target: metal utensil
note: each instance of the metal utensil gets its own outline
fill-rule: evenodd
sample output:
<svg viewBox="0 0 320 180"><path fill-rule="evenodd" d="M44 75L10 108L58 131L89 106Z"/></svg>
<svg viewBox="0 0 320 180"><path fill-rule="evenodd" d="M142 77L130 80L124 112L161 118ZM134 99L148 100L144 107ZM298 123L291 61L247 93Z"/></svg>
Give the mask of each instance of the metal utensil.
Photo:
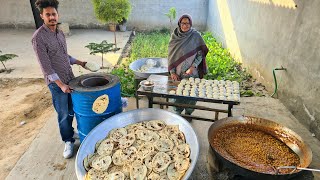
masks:
<svg viewBox="0 0 320 180"><path fill-rule="evenodd" d="M293 169L291 173L293 173L297 170L303 170L307 171L318 172L320 173L320 169L305 168L298 167L294 166L280 166L282 167L278 167L276 170L275 174L278 175L281 168L282 169Z"/></svg>
<svg viewBox="0 0 320 180"><path fill-rule="evenodd" d="M143 90L148 91L152 91L154 87L154 82L146 80L144 80L140 82L140 86L142 86Z"/></svg>
<svg viewBox="0 0 320 180"><path fill-rule="evenodd" d="M130 64L129 67L134 73L136 76L144 78L147 78L152 74L164 75L168 73L168 61L166 58L162 58L150 57L148 58L142 58L135 61ZM142 65L146 64L146 61L149 59L151 59L155 61L156 62L156 66L160 69L156 69L158 70L154 72L140 72L139 69L140 69Z"/></svg>
<svg viewBox="0 0 320 180"><path fill-rule="evenodd" d="M86 173L83 163L84 158L88 155L94 153L95 149L95 144L100 140L106 137L109 131L115 128L120 128L125 126L143 121L150 120L159 119L163 120L166 124L171 125L179 125L179 129L185 134L186 141L190 146L191 153L190 155L191 163L189 168L182 179L187 180L190 176L195 166L198 159L199 153L199 142L196 134L189 122L182 117L178 115L171 112L159 109L147 108L149 109L138 109L125 112L115 115L107 119L94 128L86 137L80 146L78 152L76 156L75 165L75 170L78 180L83 180Z"/></svg>

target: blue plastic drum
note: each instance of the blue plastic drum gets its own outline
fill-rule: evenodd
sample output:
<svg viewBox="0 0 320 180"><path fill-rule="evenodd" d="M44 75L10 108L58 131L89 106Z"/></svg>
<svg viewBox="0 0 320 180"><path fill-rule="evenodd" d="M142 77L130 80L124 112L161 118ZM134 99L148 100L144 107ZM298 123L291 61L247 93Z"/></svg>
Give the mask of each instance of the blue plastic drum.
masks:
<svg viewBox="0 0 320 180"><path fill-rule="evenodd" d="M114 75L102 73L92 73L90 74L82 75L72 80L69 85L73 90L72 95L73 106L77 122L77 126L80 138L80 142L82 142L89 132L95 127L103 121L108 118L118 113L122 112L120 81L118 77ZM101 99L106 100L107 104L102 103L102 105L106 107L98 110L94 108L99 103Z"/></svg>

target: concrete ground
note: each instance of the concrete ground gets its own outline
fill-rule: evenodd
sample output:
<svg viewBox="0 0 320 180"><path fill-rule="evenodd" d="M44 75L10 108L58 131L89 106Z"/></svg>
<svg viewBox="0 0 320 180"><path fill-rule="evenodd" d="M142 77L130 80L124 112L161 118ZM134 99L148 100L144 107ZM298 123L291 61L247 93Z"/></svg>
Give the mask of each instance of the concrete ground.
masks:
<svg viewBox="0 0 320 180"><path fill-rule="evenodd" d="M7 177L6 180L35 179L77 179L75 173L75 156L67 160L62 158L62 153L64 146L60 139L57 126L55 112L52 112L52 116L46 123L40 132L33 141L29 148L20 159ZM313 152L313 160L310 167L315 168L320 168L320 142L315 138L311 134L285 107L278 99L258 97L242 98L240 105L234 108L244 108L244 114L273 120L290 128L302 137L310 146ZM6 30L0 29L0 38L1 36L0 46L3 53L13 53L20 56L7 64L7 67L16 69L12 73L8 74L1 73L0 78L4 77L9 78L23 77L34 78L42 77L38 64L33 53L30 40L34 30ZM113 34L103 30L71 30L72 36L67 37L69 54L77 58L93 61L99 63L99 57L90 55L88 50L84 46L90 42L100 42L105 39L112 43L113 38ZM206 164L206 157L208 148L207 131L212 122L208 122L193 120L191 123L198 136L200 144L200 155L196 166L190 179L209 179ZM130 32L118 33L119 48L123 48L128 39ZM194 114L208 118L213 118L215 114L205 113L197 109ZM123 109L126 111L136 108L134 98L129 98L129 108ZM198 103L204 105L214 108L226 108L226 106L218 104ZM140 108L147 107L147 102L143 98L140 102ZM76 75L88 72L83 70L79 71L76 66L74 70ZM242 109L234 111L234 115L241 115ZM314 174L316 179L320 179L320 174ZM116 57L110 63L110 67L117 59ZM220 114L219 119L227 116L224 114ZM76 140L76 150L79 146L79 142Z"/></svg>

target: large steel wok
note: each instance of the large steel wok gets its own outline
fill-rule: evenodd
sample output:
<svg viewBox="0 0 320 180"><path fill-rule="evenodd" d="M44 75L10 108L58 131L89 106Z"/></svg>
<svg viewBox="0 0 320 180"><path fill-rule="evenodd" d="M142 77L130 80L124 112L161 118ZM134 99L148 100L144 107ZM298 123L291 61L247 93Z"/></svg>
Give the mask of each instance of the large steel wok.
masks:
<svg viewBox="0 0 320 180"><path fill-rule="evenodd" d="M109 131L115 128L119 128L131 124L143 121L156 119L165 121L168 125L179 125L179 128L184 134L187 142L190 146L191 152L190 156L191 162L190 166L182 179L188 179L192 172L196 164L198 158L199 152L199 145L197 136L193 129L190 125L189 122L180 116L165 110L157 109L153 109L139 109L121 113L113 116L107 119L101 123L90 132L86 137L79 148L76 158L75 165L76 175L79 180L83 180L86 173L83 165L83 161L86 156L94 152L96 142L106 137Z"/></svg>
<svg viewBox="0 0 320 180"><path fill-rule="evenodd" d="M270 174L258 172L246 168L241 166L229 157L222 153L218 152L213 143L212 139L219 129L226 127L224 126L234 125L249 124L254 128L265 132L275 137L284 143L298 155L300 159L300 163L299 167L305 168L309 166L312 160L312 154L311 150L307 144L301 139L301 137L291 130L283 126L272 121L260 118L252 117L242 117L230 117L222 119L212 124L208 132L208 139L211 147L220 164L226 168L231 170L235 173L249 179L289 179L298 175L298 174L302 172L298 170L292 173L284 174Z"/></svg>

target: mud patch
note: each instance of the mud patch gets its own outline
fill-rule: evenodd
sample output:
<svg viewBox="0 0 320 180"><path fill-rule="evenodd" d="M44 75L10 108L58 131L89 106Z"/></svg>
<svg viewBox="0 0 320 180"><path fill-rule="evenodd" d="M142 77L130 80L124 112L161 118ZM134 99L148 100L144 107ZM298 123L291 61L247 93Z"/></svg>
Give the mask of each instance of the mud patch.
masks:
<svg viewBox="0 0 320 180"><path fill-rule="evenodd" d="M1 101L0 106L0 134L1 132L0 141L0 179L4 179L9 173L16 163L27 149L46 121L53 113L53 108L51 104L51 95L43 79L0 79L0 97Z"/></svg>
<svg viewBox="0 0 320 180"><path fill-rule="evenodd" d="M61 171L67 168L66 167L67 162L66 161L61 164L54 164L53 167L55 171L57 170Z"/></svg>

